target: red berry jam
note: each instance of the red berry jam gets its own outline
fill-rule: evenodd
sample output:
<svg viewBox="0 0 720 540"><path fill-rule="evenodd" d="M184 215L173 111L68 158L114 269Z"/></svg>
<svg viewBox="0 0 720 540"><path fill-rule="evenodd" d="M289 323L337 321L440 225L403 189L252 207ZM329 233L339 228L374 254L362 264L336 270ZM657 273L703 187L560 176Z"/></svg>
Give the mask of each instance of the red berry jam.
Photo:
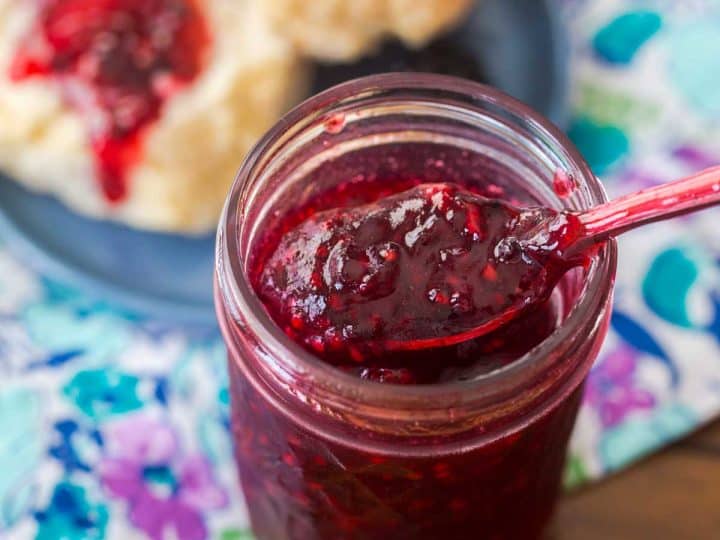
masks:
<svg viewBox="0 0 720 540"><path fill-rule="evenodd" d="M36 25L25 38L11 66L11 78L16 81L37 77L51 77L60 84L66 101L81 113L88 130L97 165L97 173L105 198L111 202L120 202L127 196L127 176L129 168L139 159L144 130L159 117L162 106L169 97L193 80L201 71L207 52L210 35L199 4L194 0L43 0Z"/></svg>
<svg viewBox="0 0 720 540"><path fill-rule="evenodd" d="M322 360L355 377L389 385L433 385L450 382L475 381L518 360L553 333L574 300L555 285L570 268L584 261L561 256L563 244L582 232L572 218L547 209L520 210L519 201L504 202L505 189L493 183L465 185L406 179L340 183L279 218L278 225L260 237L251 256L249 278L275 322L293 339ZM580 387L521 430L460 452L437 451L413 456L412 447L440 448L453 443L452 437L404 438L400 452L383 453L368 450L354 441L377 442L382 436L349 429L344 443L323 439L268 403L231 360L234 436L240 475L256 535L262 539L402 539L536 539L549 518L559 488L565 452L581 395ZM503 306L513 295L532 305L515 319L479 337L448 343L439 339L434 347L401 351L367 344L407 338L414 325L427 325L440 339L455 323ZM497 253L504 240L550 222L538 252ZM500 432L512 418L482 425L481 431ZM461 435L471 440L483 433L471 429Z"/></svg>
<svg viewBox="0 0 720 540"><path fill-rule="evenodd" d="M230 369L235 450L243 491L249 509L254 535L259 540L392 540L533 540L538 538L550 517L560 487L566 447L575 419L582 392L579 387L560 404L520 431L468 450L412 456L410 450L413 446L442 445L452 440L429 441L420 437L403 441L408 455L372 452L355 446L355 440L363 440L363 434L349 429L342 444L327 440L304 428L269 404L235 366Z"/></svg>
<svg viewBox="0 0 720 540"><path fill-rule="evenodd" d="M563 295L549 293L571 263L550 254L523 254L512 268L496 269L495 246L509 234L558 216L551 210L522 211L496 198L504 190L493 184L468 188L453 184L402 180L347 182L325 192L280 219L280 225L260 238L251 261L250 278L271 315L287 334L323 360L356 377L390 385L412 385L474 380L515 361L550 335L562 318ZM579 404L580 388L525 429L464 452L412 456L413 445L449 444L453 439L429 441L411 437L404 441L407 455L375 453L352 444L366 435L348 430L345 444L322 439L270 405L231 361L231 387L237 460L255 534L261 539L323 540L408 539L536 539L550 515L559 486L565 449ZM428 324L442 337L447 321L502 303L507 295L519 295L537 304L514 320L481 337L416 351L396 351L362 345L381 336L403 337L407 325ZM487 424L481 429L502 430L503 426ZM549 238L549 246L561 237Z"/></svg>
<svg viewBox="0 0 720 540"><path fill-rule="evenodd" d="M577 260L565 260L560 250L582 227L572 217L545 208L519 209L499 199L486 198L453 183L424 183L385 197L379 195L406 186L380 182L364 186L364 197L377 199L367 204L347 206L352 193L343 184L288 217L264 247L256 289L273 317L289 336L313 352L336 365L359 364L364 367L356 372L362 377L385 382L408 383L433 382L450 368L456 368L461 359L438 361L437 349L429 353L391 354L399 343L404 350L438 348L458 344L453 350L465 357L509 356L498 343L498 335L507 333L506 328L475 342L468 338L480 335L476 329L490 326L484 335L520 309L535 306L540 310L511 325L511 333L523 327L528 350L552 329L551 305L543 307L558 281ZM525 249L518 239L537 229L546 232L539 243ZM321 210L330 200L337 207ZM496 367L495 358L484 361Z"/></svg>
<svg viewBox="0 0 720 540"><path fill-rule="evenodd" d="M582 393L582 383L607 331L615 258L613 242L588 258L574 256L583 227L569 213L527 208L561 205L579 209L603 202L602 187L544 120L488 89L462 81L429 76L391 74L350 83L306 102L270 132L241 170L219 229L216 274L216 308L228 352L233 437L239 474L254 534L260 540L539 540L559 493L566 450ZM508 304L530 302L502 324L457 341L445 339L467 320L472 326ZM413 349L393 346L393 341L416 343L429 335L439 340ZM568 186L552 185L556 168L567 170Z"/></svg>

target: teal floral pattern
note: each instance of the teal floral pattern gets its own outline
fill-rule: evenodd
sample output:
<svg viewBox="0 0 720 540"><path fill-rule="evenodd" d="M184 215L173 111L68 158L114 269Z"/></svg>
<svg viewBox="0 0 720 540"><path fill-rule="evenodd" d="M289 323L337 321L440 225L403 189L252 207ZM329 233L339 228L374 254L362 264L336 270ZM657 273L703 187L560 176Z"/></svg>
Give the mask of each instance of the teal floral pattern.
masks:
<svg viewBox="0 0 720 540"><path fill-rule="evenodd" d="M584 117L578 117L571 125L568 134L577 147L583 154L595 173L599 175L607 172L629 152L629 141L623 130L612 124L606 124Z"/></svg>
<svg viewBox="0 0 720 540"><path fill-rule="evenodd" d="M598 56L609 63L620 64L629 64L641 48L662 26L662 18L658 13L650 11L629 11L620 14L597 32L592 42L593 48Z"/></svg>
<svg viewBox="0 0 720 540"><path fill-rule="evenodd" d="M567 484L573 487L624 467L651 451L682 436L720 411L720 238L717 233L718 210L714 210L631 233L621 239L614 314L605 347L588 380L585 397L571 446ZM613 196L660 183L720 163L720 48L720 3L712 0L645 1L613 0L565 0L558 3L572 21L575 115L569 134Z"/></svg>
<svg viewBox="0 0 720 540"><path fill-rule="evenodd" d="M4 389L0 394L0 461L1 472L0 479L0 499L2 511L0 515L0 530L11 527L28 511L34 497L38 484L32 477L33 472L37 469L42 459L45 445L42 428L42 404L39 395L31 390L17 386Z"/></svg>
<svg viewBox="0 0 720 540"><path fill-rule="evenodd" d="M647 449L661 446L669 440L673 440L685 434L697 425L698 419L697 414L691 409L681 404L669 403L652 410L645 416L641 418L633 418L606 432L598 449L604 466L608 472L617 470L647 453Z"/></svg>
<svg viewBox="0 0 720 540"><path fill-rule="evenodd" d="M0 538L50 540L251 540L251 536L233 462L228 413L229 397L224 348L216 329L181 329L145 320L97 300L48 276L38 276L0 244L0 472ZM720 262L719 211L708 212L627 235L621 242L621 268L617 278L615 309L604 351L590 374L572 443L566 478L569 489L629 465L638 458L683 435L720 412ZM720 162L720 3L715 0L553 0L572 28L573 116L568 133L613 196L653 185Z"/></svg>
<svg viewBox="0 0 720 540"><path fill-rule="evenodd" d="M138 386L140 379L135 376L117 372L112 366L102 369L86 370L78 372L63 389L64 394L86 415L91 418L100 419L113 415L126 413L140 408L144 405L137 396Z"/></svg>
<svg viewBox="0 0 720 540"><path fill-rule="evenodd" d="M35 513L35 518L39 524L35 540L104 540L108 517L108 509L103 505L89 501L85 489L79 486L66 482L62 482L54 488L49 504L46 508Z"/></svg>
<svg viewBox="0 0 720 540"><path fill-rule="evenodd" d="M15 261L0 243L0 290L14 291L0 298L0 367L6 380L0 392L0 513L0 537L52 540L151 539L201 540L219 538L248 538L248 525L232 459L229 429L227 380L224 347L216 329L188 331L160 326L94 301L66 285L36 275Z"/></svg>

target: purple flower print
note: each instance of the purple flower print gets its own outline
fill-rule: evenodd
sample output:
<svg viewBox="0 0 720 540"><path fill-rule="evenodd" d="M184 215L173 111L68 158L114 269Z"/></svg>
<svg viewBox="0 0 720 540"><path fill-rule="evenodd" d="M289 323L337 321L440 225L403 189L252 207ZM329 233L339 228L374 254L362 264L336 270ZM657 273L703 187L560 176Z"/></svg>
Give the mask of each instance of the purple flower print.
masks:
<svg viewBox="0 0 720 540"><path fill-rule="evenodd" d="M102 484L108 493L113 497L125 500L128 504L130 521L154 540L160 540L171 537L181 540L204 540L208 535L202 512L227 505L227 495L214 481L210 465L204 458L197 456L184 457L179 453L177 438L170 427L142 415L134 415L110 424L104 435L107 450L99 469Z"/></svg>
<svg viewBox="0 0 720 540"><path fill-rule="evenodd" d="M672 155L679 160L695 171L697 171L717 165L720 155L712 155L704 150L694 146L687 145L685 146L680 146L673 150Z"/></svg>
<svg viewBox="0 0 720 540"><path fill-rule="evenodd" d="M616 426L633 410L651 409L655 403L655 398L650 392L636 387L634 378L637 360L637 354L629 347L622 345L604 358L602 362L590 372L586 386L585 395L585 401L598 412L602 423L605 428Z"/></svg>

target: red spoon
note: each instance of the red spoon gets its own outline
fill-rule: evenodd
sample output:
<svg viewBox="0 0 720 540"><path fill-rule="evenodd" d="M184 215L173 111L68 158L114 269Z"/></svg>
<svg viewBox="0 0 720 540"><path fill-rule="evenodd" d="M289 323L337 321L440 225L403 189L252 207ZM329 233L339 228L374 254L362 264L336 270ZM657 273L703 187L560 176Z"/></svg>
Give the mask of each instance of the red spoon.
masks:
<svg viewBox="0 0 720 540"><path fill-rule="evenodd" d="M285 235L261 275L260 293L276 319L298 338L316 350L354 356L385 351L415 350L452 345L487 334L548 299L561 278L570 268L582 264L597 245L625 231L720 203L720 166L680 180L633 193L583 212L559 212L545 208L517 208L498 200L481 197L453 184L424 184L368 205L319 212Z"/></svg>

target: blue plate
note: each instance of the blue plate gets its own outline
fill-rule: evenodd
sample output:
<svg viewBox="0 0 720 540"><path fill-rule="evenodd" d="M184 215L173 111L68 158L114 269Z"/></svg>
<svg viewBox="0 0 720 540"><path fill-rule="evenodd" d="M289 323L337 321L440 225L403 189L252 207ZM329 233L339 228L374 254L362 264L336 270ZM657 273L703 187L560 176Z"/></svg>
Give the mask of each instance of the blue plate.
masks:
<svg viewBox="0 0 720 540"><path fill-rule="evenodd" d="M33 194L6 178L0 177L0 232L3 238L19 256L38 271L68 282L101 299L116 303L122 308L144 315L185 323L213 323L212 280L214 234L198 238L142 232L116 224L88 219L71 212L53 198Z"/></svg>
<svg viewBox="0 0 720 540"><path fill-rule="evenodd" d="M214 325L212 286L214 235L198 238L142 232L119 225L85 218L74 214L54 199L30 193L6 178L0 177L0 235L17 254L37 270L77 286L91 295L142 315L169 322ZM568 49L565 34L547 3L534 0L481 0L461 28L442 40L475 60L484 80L531 105L561 126L565 123L568 79L566 54ZM342 78L350 78L368 73L367 62L343 67ZM381 62L376 71L387 70L388 63ZM325 72L326 83L338 72Z"/></svg>

